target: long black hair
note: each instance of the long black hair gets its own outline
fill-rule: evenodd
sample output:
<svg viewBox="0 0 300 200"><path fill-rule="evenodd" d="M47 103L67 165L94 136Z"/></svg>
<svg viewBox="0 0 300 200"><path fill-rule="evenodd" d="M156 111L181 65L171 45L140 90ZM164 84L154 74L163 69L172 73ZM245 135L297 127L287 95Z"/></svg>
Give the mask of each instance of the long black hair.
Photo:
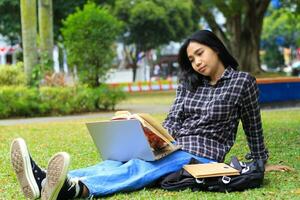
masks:
<svg viewBox="0 0 300 200"><path fill-rule="evenodd" d="M179 78L180 82L184 84L186 88L192 91L196 90L197 87L202 84L204 76L195 71L192 67L191 63L188 58L187 51L188 44L192 41L197 42L207 46L214 50L223 64L225 68L230 67L236 70L238 66L238 62L236 60L228 51L224 45L221 41L215 34L210 31L206 30L201 30L196 32L189 37L188 37L179 50L178 61L180 69L180 76Z"/></svg>

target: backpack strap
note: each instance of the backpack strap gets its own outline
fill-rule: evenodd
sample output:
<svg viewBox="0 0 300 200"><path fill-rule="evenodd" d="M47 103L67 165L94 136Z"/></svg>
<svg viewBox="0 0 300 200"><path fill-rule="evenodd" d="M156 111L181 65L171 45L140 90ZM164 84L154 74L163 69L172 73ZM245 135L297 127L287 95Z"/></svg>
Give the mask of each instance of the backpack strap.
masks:
<svg viewBox="0 0 300 200"><path fill-rule="evenodd" d="M230 164L228 164L232 167L236 169L240 172L241 172L243 168L242 163L243 162L240 162L236 156L233 156L231 159Z"/></svg>

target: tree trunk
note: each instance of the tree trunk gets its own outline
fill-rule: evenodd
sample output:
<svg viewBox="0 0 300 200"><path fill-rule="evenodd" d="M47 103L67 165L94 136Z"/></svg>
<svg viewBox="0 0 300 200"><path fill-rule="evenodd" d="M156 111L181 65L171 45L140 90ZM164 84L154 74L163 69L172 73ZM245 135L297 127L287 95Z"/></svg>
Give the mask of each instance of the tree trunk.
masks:
<svg viewBox="0 0 300 200"><path fill-rule="evenodd" d="M237 59L239 63L241 71L246 71L251 73L256 74L260 72L260 67L259 46L259 42L255 36L252 29L248 31L242 33L239 42L240 45L236 48L231 48L234 49L233 54ZM236 40L236 38L233 39Z"/></svg>
<svg viewBox="0 0 300 200"><path fill-rule="evenodd" d="M40 54L42 69L44 72L47 71L53 71L53 11L52 0L39 0L38 3L39 28L40 44Z"/></svg>
<svg viewBox="0 0 300 200"><path fill-rule="evenodd" d="M200 1L194 0L195 4L199 7L200 12L201 12L213 31L224 42L226 46L231 52L236 59L238 60L241 70L250 72L251 73L258 73L261 71L260 64L259 49L260 51L260 37L262 29L264 15L271 0L243 0L238 7L235 0L228 4L224 1L213 1L218 9L223 14L226 19L226 23L225 26L226 32L224 32L220 25L216 23L215 17L207 6Z"/></svg>
<svg viewBox="0 0 300 200"><path fill-rule="evenodd" d="M137 68L137 66L138 68L137 63L134 63L132 67L133 77L132 82L135 82L136 80Z"/></svg>
<svg viewBox="0 0 300 200"><path fill-rule="evenodd" d="M129 53L128 56L130 56L130 61L131 61L130 65L132 69L133 77L132 82L135 82L136 80L137 71L138 67L138 64L137 64L139 60L139 54L141 51L138 44L137 46L136 44L135 52L133 53Z"/></svg>
<svg viewBox="0 0 300 200"><path fill-rule="evenodd" d="M243 16L241 12L238 12L230 18L228 17L227 27L229 31L232 36L232 40L229 45L231 50L233 54L237 59L239 63L241 70L249 72L255 74L261 72L259 51L260 49L260 39L263 23L264 14L269 4L269 0L267 0L256 2L252 0L247 0L245 6L245 12Z"/></svg>
<svg viewBox="0 0 300 200"><path fill-rule="evenodd" d="M26 73L27 84L32 84L32 70L38 63L37 48L36 44L37 40L36 9L36 0L21 0L20 3L21 14L22 34L22 38L23 56L25 75Z"/></svg>
<svg viewBox="0 0 300 200"><path fill-rule="evenodd" d="M258 30L250 27L244 27L243 30L239 31L232 31L232 35L233 35L231 43L228 44L234 57L237 59L241 70L246 71L252 73L259 73L260 71L260 67L259 48L260 39L259 36L261 35L255 32Z"/></svg>

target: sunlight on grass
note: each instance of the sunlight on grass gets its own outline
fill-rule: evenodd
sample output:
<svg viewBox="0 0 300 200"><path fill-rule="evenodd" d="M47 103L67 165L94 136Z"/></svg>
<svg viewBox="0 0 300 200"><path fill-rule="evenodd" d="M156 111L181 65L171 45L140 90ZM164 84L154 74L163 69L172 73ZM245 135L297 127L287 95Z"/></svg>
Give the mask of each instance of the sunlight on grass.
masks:
<svg viewBox="0 0 300 200"><path fill-rule="evenodd" d="M157 104L164 105L169 105L174 101L175 95L175 91L162 91L160 92L154 92L140 93L138 92L134 93L134 92L129 94L127 99L121 103L125 104L136 104L153 105Z"/></svg>
<svg viewBox="0 0 300 200"><path fill-rule="evenodd" d="M266 175L263 188L241 192L227 193L197 192L191 192L189 189L181 192L169 192L159 189L149 188L134 192L117 194L106 199L223 199L299 199L300 177L300 109L291 110L263 111L262 116L264 130L266 142L270 153L270 158L269 162L275 164L282 164L289 165L297 170L293 172L271 172ZM100 158L85 126L85 122L90 121L101 120L105 118L97 118L99 119L70 121L51 123L41 123L26 125L4 126L0 126L0 159L1 163L0 174L0 199L24 199L17 183L16 178L10 166L9 153L10 144L14 137L23 137L27 142L30 150L35 160L43 167L45 167L49 158L55 153L59 151L65 151L70 153L72 160L70 169L75 169L89 166L99 162ZM247 144L243 132L240 127L238 133L237 142L228 155L227 160L233 155L237 155L241 160L248 151ZM152 115L161 122L165 118L166 113ZM161 98L164 99L163 94L160 94Z"/></svg>

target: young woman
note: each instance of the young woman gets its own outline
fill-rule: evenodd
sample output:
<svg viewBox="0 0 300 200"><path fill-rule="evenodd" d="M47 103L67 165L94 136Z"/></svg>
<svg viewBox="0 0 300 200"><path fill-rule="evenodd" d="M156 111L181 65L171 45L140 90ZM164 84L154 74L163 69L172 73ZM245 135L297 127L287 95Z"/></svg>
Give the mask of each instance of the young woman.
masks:
<svg viewBox="0 0 300 200"><path fill-rule="evenodd" d="M258 103L258 91L255 79L248 73L237 71L238 63L229 53L223 44L211 31L202 30L195 33L186 40L179 51L179 63L181 70L180 82L177 91L175 101L163 125L174 137L182 149L171 154L157 161L147 162L136 158L124 163L111 160L107 160L93 166L68 172L70 159L68 154L63 152L54 155L48 163L47 172L41 169L31 158L24 140L20 138L13 140L11 148L11 155L12 165L17 175L18 180L26 197L33 199L39 198L46 199L67 199L92 196L103 196L122 191L130 191L142 188L152 183L163 176L180 169L189 162L191 158L195 158L201 162L206 163L215 161L222 162L234 143L236 136L239 120L241 120L247 137L250 150L253 158L267 161L268 153L265 147L261 122L260 111Z"/></svg>

